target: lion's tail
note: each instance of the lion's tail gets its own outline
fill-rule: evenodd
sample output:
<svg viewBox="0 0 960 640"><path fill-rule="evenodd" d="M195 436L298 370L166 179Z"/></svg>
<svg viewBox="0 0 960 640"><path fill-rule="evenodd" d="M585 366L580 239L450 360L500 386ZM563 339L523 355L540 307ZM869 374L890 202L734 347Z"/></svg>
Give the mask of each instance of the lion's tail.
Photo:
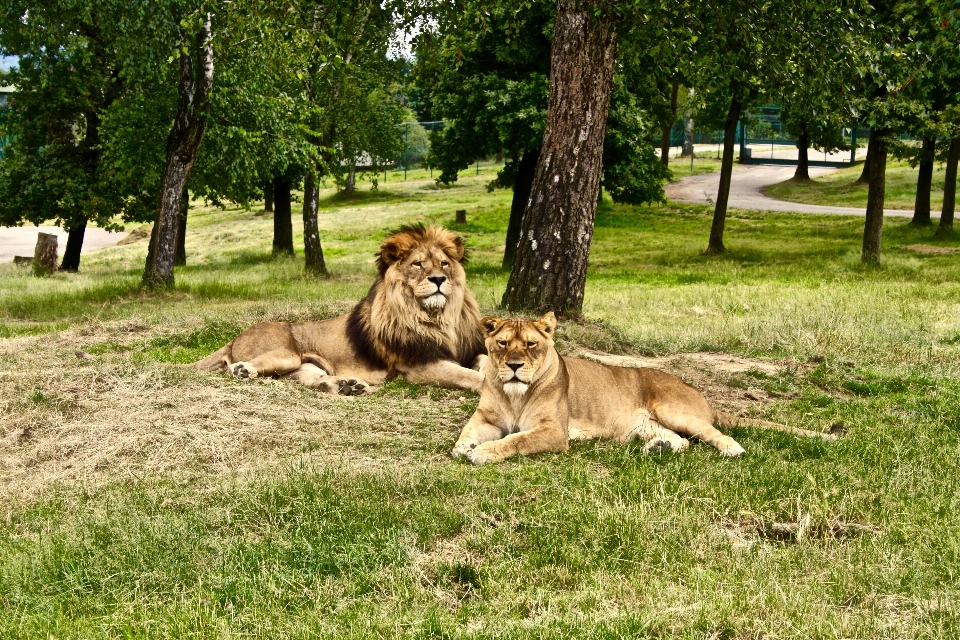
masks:
<svg viewBox="0 0 960 640"><path fill-rule="evenodd" d="M232 342L231 342L210 355L189 365L195 368L206 371L225 371L229 363L230 349Z"/></svg>
<svg viewBox="0 0 960 640"><path fill-rule="evenodd" d="M838 423L832 427L830 432L822 432L803 429L759 419L745 418L720 411L716 411L716 419L721 427L730 427L751 426L780 431L806 437L814 437L832 441L837 440L844 427Z"/></svg>

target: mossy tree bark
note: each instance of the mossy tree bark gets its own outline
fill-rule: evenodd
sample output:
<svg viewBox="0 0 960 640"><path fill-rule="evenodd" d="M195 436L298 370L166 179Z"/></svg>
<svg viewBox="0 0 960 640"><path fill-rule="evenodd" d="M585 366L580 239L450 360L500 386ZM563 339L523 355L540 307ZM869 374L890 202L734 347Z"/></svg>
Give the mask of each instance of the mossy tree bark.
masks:
<svg viewBox="0 0 960 640"><path fill-rule="evenodd" d="M540 156L534 178L531 197L523 216L521 235L503 302L504 307L511 310L553 311L560 315L579 315L582 309L588 261L602 170L602 151L612 87L617 40L612 18L606 14L595 15L594 6L578 0L558 0L551 52L551 74L547 116Z"/></svg>
<svg viewBox="0 0 960 640"><path fill-rule="evenodd" d="M274 229L272 249L274 255L282 254L291 256L295 254L293 244L292 221L292 187L289 171L273 179L274 207Z"/></svg>
<svg viewBox="0 0 960 640"><path fill-rule="evenodd" d="M510 269L513 264L517 247L520 237L523 215L529 201L535 175L540 155L540 150L528 150L523 153L518 164L517 173L514 183L510 215L502 264L503 269Z"/></svg>
<svg viewBox="0 0 960 640"><path fill-rule="evenodd" d="M918 175L916 191L914 215L910 223L911 227L925 227L931 225L931 207L930 200L936 141L936 137L930 137L923 140L918 168Z"/></svg>
<svg viewBox="0 0 960 640"><path fill-rule="evenodd" d="M798 136L796 144L798 148L798 163L793 180L804 181L810 181L809 170L809 159L808 155L809 147L809 136L805 131Z"/></svg>
<svg viewBox="0 0 960 640"><path fill-rule="evenodd" d="M318 225L318 189L314 172L308 169L304 179L303 219L304 231L305 261L305 270L307 274L319 277L325 277L329 275L324 259Z"/></svg>
<svg viewBox="0 0 960 640"><path fill-rule="evenodd" d="M960 161L960 136L952 138L949 149L946 164L942 211L937 232L937 237L947 237L952 235L956 202L956 196L958 165Z"/></svg>
<svg viewBox="0 0 960 640"><path fill-rule="evenodd" d="M885 199L885 173L887 157L887 144L884 138L887 132L876 127L871 130L868 155L869 171L868 197L861 259L862 263L879 267L880 261L884 203Z"/></svg>
<svg viewBox="0 0 960 640"><path fill-rule="evenodd" d="M214 68L210 14L207 14L199 31L190 44L188 51L180 56L178 83L178 104L175 120L167 141L167 158L161 179L160 196L157 216L142 283L149 288L165 288L174 286L174 269L179 219L184 187L191 171L206 127L207 117L206 111L213 82Z"/></svg>
<svg viewBox="0 0 960 640"><path fill-rule="evenodd" d="M723 243L723 237L734 159L736 130L742 108L742 104L736 96L732 100L724 126L724 147L721 167L719 188L717 198L708 246L705 252L706 255L716 255L723 253L726 249Z"/></svg>

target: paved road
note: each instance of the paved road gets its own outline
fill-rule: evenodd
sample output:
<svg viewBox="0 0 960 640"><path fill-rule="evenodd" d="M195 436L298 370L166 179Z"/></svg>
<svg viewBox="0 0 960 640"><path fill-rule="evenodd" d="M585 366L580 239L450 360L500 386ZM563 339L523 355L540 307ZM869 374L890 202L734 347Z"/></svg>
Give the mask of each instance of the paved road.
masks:
<svg viewBox="0 0 960 640"><path fill-rule="evenodd" d="M840 215L865 215L865 209L856 208L812 205L785 201L768 197L761 192L762 188L791 178L795 171L795 167L766 165L734 165L728 206L737 208L773 211L813 213ZM719 185L719 172L683 177L679 181L665 185L666 195L674 200L710 204L715 202ZM818 177L837 170L827 167L809 167L810 177ZM884 216L912 217L913 212L905 210L885 209Z"/></svg>
<svg viewBox="0 0 960 640"><path fill-rule="evenodd" d="M33 256L37 238L38 232L53 233L58 236L58 254L61 258L65 249L67 240L67 233L58 227L46 227L23 226L25 227L0 227L0 263L12 262L14 256ZM109 232L99 228L87 227L84 237L84 241L81 253L85 254L104 247L114 245L128 234L121 232Z"/></svg>

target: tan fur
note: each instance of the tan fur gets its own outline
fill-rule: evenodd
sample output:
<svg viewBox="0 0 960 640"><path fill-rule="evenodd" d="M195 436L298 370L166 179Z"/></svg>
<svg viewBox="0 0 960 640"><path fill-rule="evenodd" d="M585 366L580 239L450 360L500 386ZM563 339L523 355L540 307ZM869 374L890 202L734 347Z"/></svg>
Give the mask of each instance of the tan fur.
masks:
<svg viewBox="0 0 960 640"><path fill-rule="evenodd" d="M263 323L251 326L224 347L193 365L199 369L226 372L241 379L262 376L288 376L308 386L331 393L360 396L389 377L400 375L412 381L480 391L483 376L470 366L479 367L483 350L482 334L478 325L479 309L465 282L463 240L443 228L417 226L403 228L386 239L377 254L378 276L365 299L359 302L351 313L325 321L305 323Z"/></svg>
<svg viewBox="0 0 960 640"><path fill-rule="evenodd" d="M638 438L646 442L645 451L682 451L690 445L687 437L694 437L715 446L724 457L742 456L744 449L732 438L720 432L714 425L753 425L784 430L803 435L835 439L833 435L796 429L773 423L739 418L714 410L701 393L674 376L651 368L622 368L559 355L552 342L557 322L552 312L537 321L486 317L481 320L489 356L481 371L485 377L478 407L461 433L452 453L456 457L464 456L476 464L503 460L513 455L567 450L570 439L605 438L625 442Z"/></svg>

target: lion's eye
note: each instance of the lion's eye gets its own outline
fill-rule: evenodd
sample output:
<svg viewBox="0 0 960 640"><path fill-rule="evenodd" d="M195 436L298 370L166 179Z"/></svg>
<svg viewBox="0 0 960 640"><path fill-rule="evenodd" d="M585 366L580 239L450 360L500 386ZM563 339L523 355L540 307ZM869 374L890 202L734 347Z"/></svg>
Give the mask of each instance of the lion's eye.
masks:
<svg viewBox="0 0 960 640"><path fill-rule="evenodd" d="M441 267L444 268L448 267L450 263L447 261L441 261Z"/></svg>
<svg viewBox="0 0 960 640"><path fill-rule="evenodd" d="M498 340L497 342L498 346L502 347L506 347L507 344L506 341Z"/></svg>
<svg viewBox="0 0 960 640"><path fill-rule="evenodd" d="M417 261L413 263L413 267L414 266L418 268L423 268L422 263L423 262Z"/></svg>
<svg viewBox="0 0 960 640"><path fill-rule="evenodd" d="M530 348L536 347L538 343L533 341L528 341L527 343L527 347Z"/></svg>

